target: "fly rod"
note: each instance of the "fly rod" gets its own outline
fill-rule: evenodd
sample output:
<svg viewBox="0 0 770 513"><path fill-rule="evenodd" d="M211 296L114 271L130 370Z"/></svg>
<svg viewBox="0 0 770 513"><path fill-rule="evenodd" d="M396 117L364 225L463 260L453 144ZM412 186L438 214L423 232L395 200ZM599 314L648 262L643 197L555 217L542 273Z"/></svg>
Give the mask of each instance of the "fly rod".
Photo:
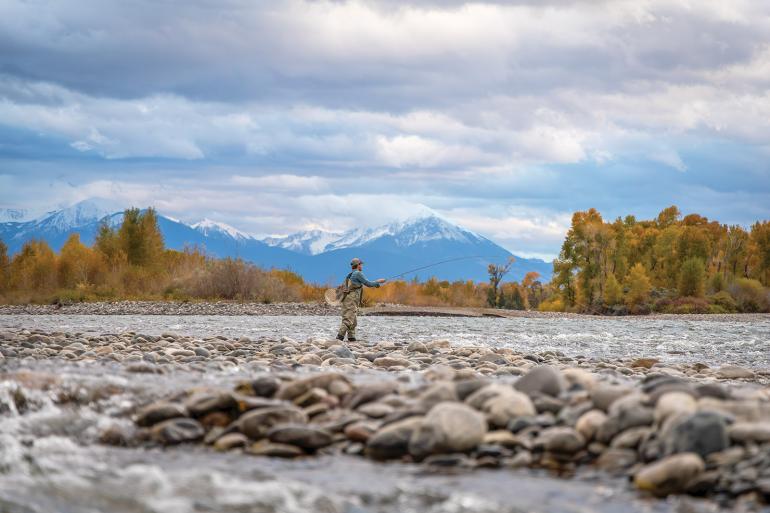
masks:
<svg viewBox="0 0 770 513"><path fill-rule="evenodd" d="M479 258L492 258L495 256L489 255L477 255L471 256L458 257L450 259L440 261L406 271L396 275L386 278L387 281L418 271L430 268L439 265L456 261L458 261Z"/></svg>

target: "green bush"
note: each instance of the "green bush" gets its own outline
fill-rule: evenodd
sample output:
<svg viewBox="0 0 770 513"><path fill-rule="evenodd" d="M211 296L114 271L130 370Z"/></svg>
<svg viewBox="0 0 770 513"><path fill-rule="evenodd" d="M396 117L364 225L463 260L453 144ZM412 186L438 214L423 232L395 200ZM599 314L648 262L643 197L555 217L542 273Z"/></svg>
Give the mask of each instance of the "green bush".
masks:
<svg viewBox="0 0 770 513"><path fill-rule="evenodd" d="M685 297L701 297L704 295L705 267L703 260L699 258L694 257L685 260L680 269L678 288L680 296Z"/></svg>
<svg viewBox="0 0 770 513"><path fill-rule="evenodd" d="M713 307L718 307L724 311L718 313L723 313L738 312L738 305L735 299L731 296L729 292L723 290L716 293L709 297L709 301L711 302Z"/></svg>
<svg viewBox="0 0 770 513"><path fill-rule="evenodd" d="M734 281L727 289L735 300L740 311L749 313L756 312L764 312L770 310L770 301L768 297L768 292L759 281L746 278L742 278Z"/></svg>

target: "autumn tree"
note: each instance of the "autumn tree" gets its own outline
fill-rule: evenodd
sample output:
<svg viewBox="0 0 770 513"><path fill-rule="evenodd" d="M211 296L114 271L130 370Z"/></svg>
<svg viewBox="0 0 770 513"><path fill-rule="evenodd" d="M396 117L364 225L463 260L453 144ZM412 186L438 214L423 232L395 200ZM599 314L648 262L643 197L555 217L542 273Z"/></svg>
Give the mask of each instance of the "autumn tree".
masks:
<svg viewBox="0 0 770 513"><path fill-rule="evenodd" d="M45 241L31 240L24 244L20 252L14 256L10 264L11 276L11 287L17 290L28 291L49 291L55 289L57 285L57 259L55 253Z"/></svg>
<svg viewBox="0 0 770 513"><path fill-rule="evenodd" d="M705 269L703 259L696 257L692 257L684 261L681 267L678 286L679 295L685 297L701 297L704 295L705 281Z"/></svg>
<svg viewBox="0 0 770 513"><path fill-rule="evenodd" d="M614 274L610 274L605 284L603 296L603 302L605 306L609 307L623 303L623 291L622 287L616 278Z"/></svg>
<svg viewBox="0 0 770 513"><path fill-rule="evenodd" d="M770 286L770 221L756 222L751 228L750 238L756 263L756 270L755 275L760 282L766 286Z"/></svg>
<svg viewBox="0 0 770 513"><path fill-rule="evenodd" d="M8 249L6 244L0 239L0 292L3 292L8 289L9 285L10 275L10 260L8 254Z"/></svg>
<svg viewBox="0 0 770 513"><path fill-rule="evenodd" d="M509 257L505 264L488 264L489 284L490 284L487 301L489 306L494 308L499 306L499 301L498 292L500 284L504 276L509 272L510 268L514 262L514 257Z"/></svg>
<svg viewBox="0 0 770 513"><path fill-rule="evenodd" d="M119 248L125 253L128 263L136 266L153 267L161 264L164 248L163 238L158 225L155 209L149 208L143 212L136 208L125 210L123 222L117 234Z"/></svg>
<svg viewBox="0 0 770 513"><path fill-rule="evenodd" d="M651 289L651 283L643 266L637 262L631 269L626 280L627 285L629 290L626 295L626 302L629 307L637 307L643 304L648 300Z"/></svg>
<svg viewBox="0 0 770 513"><path fill-rule="evenodd" d="M103 256L98 252L93 249L82 244L79 234L73 233L65 243L60 252L59 261L59 281L62 287L68 288L95 283L99 274L103 271L104 263Z"/></svg>

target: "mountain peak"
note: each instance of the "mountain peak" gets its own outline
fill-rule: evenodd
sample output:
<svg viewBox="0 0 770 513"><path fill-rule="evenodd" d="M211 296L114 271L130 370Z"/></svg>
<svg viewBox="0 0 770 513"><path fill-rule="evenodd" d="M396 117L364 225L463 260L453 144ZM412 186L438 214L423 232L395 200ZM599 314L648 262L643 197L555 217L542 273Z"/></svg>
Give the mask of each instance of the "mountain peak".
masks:
<svg viewBox="0 0 770 513"><path fill-rule="evenodd" d="M329 244L339 239L344 234L337 232L331 232L319 229L313 229L294 233L290 235L281 237L267 237L262 241L271 246L284 248L288 250L310 255L315 255L324 252L327 248Z"/></svg>
<svg viewBox="0 0 770 513"><path fill-rule="evenodd" d="M113 201L102 198L88 198L63 209L47 213L36 220L38 225L62 231L73 228L76 228L102 219L122 209L116 206Z"/></svg>
<svg viewBox="0 0 770 513"><path fill-rule="evenodd" d="M206 218L189 226L204 235L208 236L216 233L228 236L238 240L253 239L252 236L225 223L216 221Z"/></svg>
<svg viewBox="0 0 770 513"><path fill-rule="evenodd" d="M358 228L345 233L342 237L328 246L326 250L339 249L364 245L387 237L393 240L396 246L406 247L437 240L444 240L462 243L477 243L485 239L452 223L439 215L431 212L402 220L371 228Z"/></svg>

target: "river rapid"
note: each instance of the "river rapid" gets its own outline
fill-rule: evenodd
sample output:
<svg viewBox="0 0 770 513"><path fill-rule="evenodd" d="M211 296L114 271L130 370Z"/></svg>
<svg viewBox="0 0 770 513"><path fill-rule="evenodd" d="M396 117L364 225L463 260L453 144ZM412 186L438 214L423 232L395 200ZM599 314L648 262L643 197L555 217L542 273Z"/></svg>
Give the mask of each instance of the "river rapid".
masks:
<svg viewBox="0 0 770 513"><path fill-rule="evenodd" d="M7 358L0 366L0 377L14 372L16 381L0 380L0 513L185 512L291 513L310 512L336 513L607 512L726 512L711 502L685 497L657 500L637 494L624 479L587 471L565 480L534 470L460 470L435 472L416 465L375 462L360 458L340 456L293 460L252 457L197 448L146 449L109 447L98 442L106 426L130 423L129 414L139 405L195 385L231 386L254 372L245 365L207 372L180 368L160 374L134 374L123 363L69 362ZM454 345L486 345L536 353L555 349L567 355L600 358L654 357L666 362L730 363L763 370L770 366L770 321L730 322L658 319L533 319L368 317L359 319L361 338L370 341L427 341L446 338ZM221 335L230 338L290 337L300 340L310 337L330 337L336 329L338 318L319 316L176 316L2 315L0 328L91 334L133 332L151 335L178 333L202 338ZM47 376L56 376L56 387L49 386ZM62 402L62 393L73 399Z"/></svg>

